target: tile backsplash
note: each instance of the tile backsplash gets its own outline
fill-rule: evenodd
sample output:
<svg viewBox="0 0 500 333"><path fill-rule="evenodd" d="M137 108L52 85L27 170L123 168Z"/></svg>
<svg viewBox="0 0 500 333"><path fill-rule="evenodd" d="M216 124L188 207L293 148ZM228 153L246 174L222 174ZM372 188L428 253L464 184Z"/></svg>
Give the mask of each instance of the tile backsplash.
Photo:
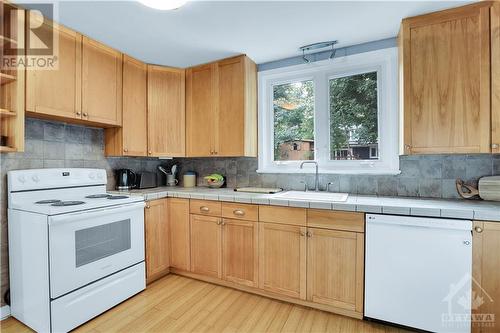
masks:
<svg viewBox="0 0 500 333"><path fill-rule="evenodd" d="M114 189L113 169L127 168L137 171L156 171L159 164L168 165L175 163L180 165L180 174L189 170L197 172L199 185L203 184L202 176L216 172L226 176L228 187L254 186L277 187L300 190L304 188L304 180L311 189L314 183L314 174L257 174L257 158L180 158L168 161L151 158L105 158L104 153L104 131L100 129L26 118L25 153L0 154L1 173L0 186L1 219L0 224L0 273L1 287L0 291L1 305L5 305L3 296L8 287L7 207L6 192L6 173L10 170L34 168L65 167L78 167L103 168L107 170L108 178L108 189ZM320 184L324 188L328 182L332 182L331 190L356 194L445 198L457 198L455 179L460 178L474 183L480 176L500 174L500 155L478 154L476 155L445 155L401 156L400 161L401 174L394 176L340 175L320 174ZM159 180L165 180L159 175Z"/></svg>

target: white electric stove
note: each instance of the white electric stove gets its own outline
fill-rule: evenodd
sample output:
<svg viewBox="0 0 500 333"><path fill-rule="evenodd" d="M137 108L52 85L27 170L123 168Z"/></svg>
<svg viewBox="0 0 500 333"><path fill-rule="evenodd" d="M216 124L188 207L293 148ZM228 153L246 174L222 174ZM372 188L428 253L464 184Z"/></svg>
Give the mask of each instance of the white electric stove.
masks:
<svg viewBox="0 0 500 333"><path fill-rule="evenodd" d="M8 218L11 312L13 316L38 332L67 332L139 292L145 288L144 237L144 203L142 197L106 194L107 172L102 169L69 169L40 169L12 171L8 173Z"/></svg>

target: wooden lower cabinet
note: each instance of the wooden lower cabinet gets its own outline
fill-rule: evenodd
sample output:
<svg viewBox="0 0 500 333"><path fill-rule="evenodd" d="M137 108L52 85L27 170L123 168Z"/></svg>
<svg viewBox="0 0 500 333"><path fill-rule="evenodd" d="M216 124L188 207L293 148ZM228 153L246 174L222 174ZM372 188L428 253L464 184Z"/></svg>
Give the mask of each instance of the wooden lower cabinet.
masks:
<svg viewBox="0 0 500 333"><path fill-rule="evenodd" d="M260 223L259 228L259 287L264 290L286 296L302 299L306 299L306 227L271 223Z"/></svg>
<svg viewBox="0 0 500 333"><path fill-rule="evenodd" d="M189 203L189 199L169 198L168 201L168 216L170 232L170 266L181 270L190 271L190 226Z"/></svg>
<svg viewBox="0 0 500 333"><path fill-rule="evenodd" d="M360 233L314 228L308 228L307 249L307 299L312 302L319 303L347 310L361 312L363 311L363 288L364 266L364 235Z"/></svg>
<svg viewBox="0 0 500 333"><path fill-rule="evenodd" d="M217 217L196 215L192 214L190 217L191 251L191 272L204 275L218 278L222 278L222 250L221 252L222 241L221 218Z"/></svg>
<svg viewBox="0 0 500 333"><path fill-rule="evenodd" d="M222 224L222 244L223 266L223 277L225 280L241 284L252 287L258 287L258 226L257 222L232 219L223 219Z"/></svg>
<svg viewBox="0 0 500 333"><path fill-rule="evenodd" d="M168 273L170 264L169 259L169 229L167 209L167 198L147 202L145 209L145 239L146 261L146 276L147 284L159 278Z"/></svg>
<svg viewBox="0 0 500 333"><path fill-rule="evenodd" d="M482 298L482 303L477 307L472 309L473 313L473 318L483 318L485 322L473 322L473 332L479 333L500 332L500 259L499 255L500 251L500 223L496 222L492 222L474 221L473 242L473 275L474 279L472 285L473 292L472 293L473 300L478 300Z"/></svg>

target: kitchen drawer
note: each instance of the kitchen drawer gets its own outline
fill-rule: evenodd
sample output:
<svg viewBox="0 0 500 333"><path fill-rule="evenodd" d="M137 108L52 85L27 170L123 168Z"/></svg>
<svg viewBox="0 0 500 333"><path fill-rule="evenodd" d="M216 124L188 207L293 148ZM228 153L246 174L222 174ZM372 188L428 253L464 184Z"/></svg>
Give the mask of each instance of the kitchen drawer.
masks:
<svg viewBox="0 0 500 333"><path fill-rule="evenodd" d="M216 201L200 200L190 200L190 213L193 214L205 215L216 216L221 216L221 202Z"/></svg>
<svg viewBox="0 0 500 333"><path fill-rule="evenodd" d="M283 224L295 225L306 226L306 209L304 208L278 207L274 206L259 206L259 221Z"/></svg>
<svg viewBox="0 0 500 333"><path fill-rule="evenodd" d="M307 213L307 226L321 228L338 230L360 232L364 232L364 213L353 212L337 211L324 210L318 209L309 209Z"/></svg>
<svg viewBox="0 0 500 333"><path fill-rule="evenodd" d="M259 216L258 211L258 206L249 204L233 203L222 203L222 217L234 219L254 221L257 221Z"/></svg>

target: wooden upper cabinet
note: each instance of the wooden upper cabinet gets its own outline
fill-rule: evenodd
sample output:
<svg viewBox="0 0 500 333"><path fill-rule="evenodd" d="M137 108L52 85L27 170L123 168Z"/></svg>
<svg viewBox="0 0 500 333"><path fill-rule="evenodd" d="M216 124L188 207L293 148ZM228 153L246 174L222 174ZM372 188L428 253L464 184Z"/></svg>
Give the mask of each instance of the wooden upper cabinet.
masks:
<svg viewBox="0 0 500 333"><path fill-rule="evenodd" d="M217 117L218 123L215 141L215 153L219 156L257 156L257 117L256 90L257 86L256 77L256 65L247 56L241 56L224 60L217 62L218 86L218 112Z"/></svg>
<svg viewBox="0 0 500 333"><path fill-rule="evenodd" d="M229 219L224 218L222 222L222 230L223 276L225 280L252 287L258 287L258 222Z"/></svg>
<svg viewBox="0 0 500 333"><path fill-rule="evenodd" d="M492 89L491 104L492 116L492 153L500 153L500 2L495 2L491 9L491 68L492 78L491 76Z"/></svg>
<svg viewBox="0 0 500 333"><path fill-rule="evenodd" d="M145 212L145 235L146 269L146 278L148 283L164 275L169 272L170 261L169 260L169 230L167 208L167 199L160 199L147 202Z"/></svg>
<svg viewBox="0 0 500 333"><path fill-rule="evenodd" d="M257 83L256 65L247 56L239 56L187 69L186 77L186 94L187 155L194 157L219 156L257 156L257 99L256 95Z"/></svg>
<svg viewBox="0 0 500 333"><path fill-rule="evenodd" d="M491 151L490 64L490 2L481 2L476 4L410 18L403 20L399 37L402 104L404 111L404 154L443 153L485 153Z"/></svg>
<svg viewBox="0 0 500 333"><path fill-rule="evenodd" d="M259 223L259 287L267 291L287 296L306 300L306 228L298 226L269 223Z"/></svg>
<svg viewBox="0 0 500 333"><path fill-rule="evenodd" d="M186 136L187 156L192 157L202 157L213 156L214 148L214 139L217 123L215 116L216 108L216 90L215 71L216 69L214 64L210 64L186 69Z"/></svg>
<svg viewBox="0 0 500 333"><path fill-rule="evenodd" d="M124 55L123 62L123 88L122 101L123 105L122 124L122 128L109 128L105 130L105 152L106 156L147 156L147 142L148 138L147 123L147 65L131 57Z"/></svg>
<svg viewBox="0 0 500 333"><path fill-rule="evenodd" d="M156 156L181 157L185 156L185 128L186 124L185 113L185 70L181 69L148 65L148 156Z"/></svg>
<svg viewBox="0 0 500 333"><path fill-rule="evenodd" d="M47 20L40 28L40 33L53 33L58 44L58 56L55 70L30 70L26 71L26 111L58 118L82 119L81 101L82 35L55 23L51 23Z"/></svg>
<svg viewBox="0 0 500 333"><path fill-rule="evenodd" d="M364 233L349 232L314 228L309 228L308 232L307 287L307 297L309 301L315 302L350 311L354 311L362 314L363 310L364 253Z"/></svg>
<svg viewBox="0 0 500 333"><path fill-rule="evenodd" d="M190 219L191 247L191 272L217 278L222 278L222 241L221 218L217 217L196 215L191 214Z"/></svg>
<svg viewBox="0 0 500 333"><path fill-rule="evenodd" d="M172 267L186 271L190 271L190 226L189 203L189 199L169 198L168 201L168 215L170 231L170 262Z"/></svg>
<svg viewBox="0 0 500 333"><path fill-rule="evenodd" d="M89 121L111 126L121 126L122 108L122 54L111 48L87 37L83 37L82 72L82 119Z"/></svg>
<svg viewBox="0 0 500 333"><path fill-rule="evenodd" d="M476 323L473 327L473 332L478 333L489 333L498 332L500 327L499 316L500 318L500 260L498 255L500 252L500 224L497 222L474 221L473 240L473 268L472 295L481 299L482 303L477 307L472 310L475 315L494 319L497 322L491 323L483 323L485 327L481 327L481 323ZM488 324L495 324L492 326Z"/></svg>

